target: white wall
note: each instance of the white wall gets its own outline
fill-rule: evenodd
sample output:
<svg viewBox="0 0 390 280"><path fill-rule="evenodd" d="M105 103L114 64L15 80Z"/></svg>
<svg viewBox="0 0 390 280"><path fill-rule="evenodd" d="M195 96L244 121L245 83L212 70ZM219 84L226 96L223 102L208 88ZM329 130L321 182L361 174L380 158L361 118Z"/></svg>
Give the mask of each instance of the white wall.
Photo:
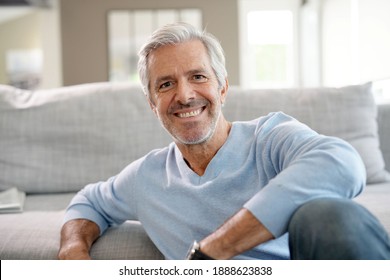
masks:
<svg viewBox="0 0 390 280"><path fill-rule="evenodd" d="M300 14L300 28L299 33L300 45L300 86L305 87L315 87L322 84L322 57L321 53L322 48L321 27L321 16L322 0L311 0L301 7Z"/></svg>
<svg viewBox="0 0 390 280"><path fill-rule="evenodd" d="M41 41L43 53L43 76L42 83L39 88L53 88L63 86L62 75L61 43L60 32L60 22L59 15L58 0L52 0L53 7L50 9L42 9L41 12Z"/></svg>
<svg viewBox="0 0 390 280"><path fill-rule="evenodd" d="M386 0L359 0L359 32L360 74L360 80L373 80L377 79L390 78L390 1Z"/></svg>
<svg viewBox="0 0 390 280"><path fill-rule="evenodd" d="M362 83L373 80L390 78L390 1L386 0L323 0L322 27L322 61L323 85L328 86L340 86L350 84Z"/></svg>

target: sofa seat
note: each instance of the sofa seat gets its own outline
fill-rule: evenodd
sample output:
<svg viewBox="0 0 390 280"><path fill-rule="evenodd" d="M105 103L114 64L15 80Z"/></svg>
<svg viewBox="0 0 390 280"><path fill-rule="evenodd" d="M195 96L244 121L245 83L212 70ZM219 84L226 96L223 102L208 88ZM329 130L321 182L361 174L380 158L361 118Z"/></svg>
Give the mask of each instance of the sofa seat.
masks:
<svg viewBox="0 0 390 280"><path fill-rule="evenodd" d="M364 206L372 212L380 221L390 236L390 217L389 213L390 201L390 181L385 183L371 184L366 187L362 194L355 198L354 200L358 203Z"/></svg>
<svg viewBox="0 0 390 280"><path fill-rule="evenodd" d="M21 259L25 260L48 259L56 259L60 243L60 232L66 207L75 193L65 193L67 194L28 195L26 198L24 213L6 214L1 215L0 232L0 253L1 259L9 259L14 260ZM162 255L157 249L146 234L141 225L138 221L129 221L119 226L109 228L106 233L95 243L91 252L92 259L163 259Z"/></svg>

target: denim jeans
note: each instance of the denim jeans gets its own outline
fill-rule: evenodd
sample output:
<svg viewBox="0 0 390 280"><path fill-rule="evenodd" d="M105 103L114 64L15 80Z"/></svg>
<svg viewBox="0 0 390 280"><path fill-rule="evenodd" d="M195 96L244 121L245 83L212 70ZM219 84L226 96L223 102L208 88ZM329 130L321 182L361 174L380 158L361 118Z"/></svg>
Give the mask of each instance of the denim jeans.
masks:
<svg viewBox="0 0 390 280"><path fill-rule="evenodd" d="M377 219L366 209L360 205L350 200L331 198L316 199L300 207L294 214L289 225L289 243L291 259L302 259L343 260L360 259L369 260L390 259L390 239L386 231Z"/></svg>

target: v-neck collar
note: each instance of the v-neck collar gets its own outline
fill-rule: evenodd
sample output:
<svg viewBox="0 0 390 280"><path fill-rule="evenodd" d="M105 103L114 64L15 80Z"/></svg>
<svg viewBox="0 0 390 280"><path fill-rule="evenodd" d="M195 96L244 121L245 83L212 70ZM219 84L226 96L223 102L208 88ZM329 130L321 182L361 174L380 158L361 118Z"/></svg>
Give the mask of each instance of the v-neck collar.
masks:
<svg viewBox="0 0 390 280"><path fill-rule="evenodd" d="M224 162L231 159L231 156L234 152L234 147L231 147L231 142L234 137L235 133L235 123L232 123L231 129L229 134L225 142L212 159L209 163L203 175L199 175L192 170L185 161L181 152L177 145L175 143L175 154L176 160L180 173L189 178L192 182L196 184L200 184L204 182L214 178L218 176L222 170Z"/></svg>

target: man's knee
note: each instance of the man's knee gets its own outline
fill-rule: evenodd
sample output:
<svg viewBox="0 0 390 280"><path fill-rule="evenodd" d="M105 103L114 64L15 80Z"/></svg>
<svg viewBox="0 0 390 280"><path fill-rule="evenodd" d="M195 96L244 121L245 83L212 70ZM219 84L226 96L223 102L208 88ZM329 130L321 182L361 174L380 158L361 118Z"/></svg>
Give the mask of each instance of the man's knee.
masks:
<svg viewBox="0 0 390 280"><path fill-rule="evenodd" d="M324 230L329 231L337 230L341 227L345 230L349 223L355 219L360 220L359 215L366 210L352 201L343 199L331 198L325 198L323 199L317 199L309 202L300 207L294 214L290 223L290 227L293 229L304 227L305 230L310 230L323 232Z"/></svg>
<svg viewBox="0 0 390 280"><path fill-rule="evenodd" d="M325 198L311 201L300 207L292 217L289 228L291 258L347 259L390 258L390 243L388 235L379 222L368 210L356 203L350 200L334 198Z"/></svg>
<svg viewBox="0 0 390 280"><path fill-rule="evenodd" d="M330 243L335 244L347 242L350 241L350 235L359 228L359 213L361 210L354 204L350 201L338 199L328 198L326 199L319 199L311 201L305 204L298 209L293 216L290 222L289 230L290 238L298 239L300 244L303 245L314 246L309 242L314 242L318 243L317 246L322 245L326 247L330 245ZM358 224L353 224L355 219Z"/></svg>

